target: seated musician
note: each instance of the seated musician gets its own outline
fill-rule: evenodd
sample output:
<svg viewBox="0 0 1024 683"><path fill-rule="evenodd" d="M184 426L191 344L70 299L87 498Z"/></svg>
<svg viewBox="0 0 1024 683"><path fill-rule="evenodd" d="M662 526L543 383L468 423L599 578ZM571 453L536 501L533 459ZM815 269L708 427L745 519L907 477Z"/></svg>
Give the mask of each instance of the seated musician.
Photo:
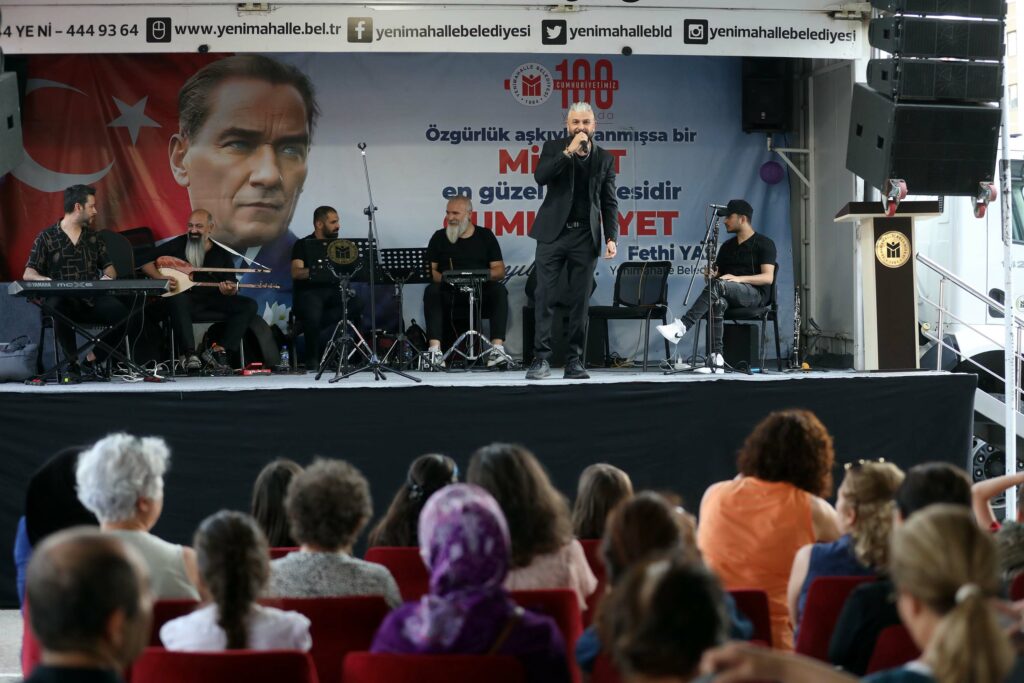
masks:
<svg viewBox="0 0 1024 683"><path fill-rule="evenodd" d="M294 283L293 294L293 310L303 329L305 340L304 364L308 370L316 370L319 366L324 345L322 335L331 333L343 315L342 297L336 282L310 282L310 267L312 259L307 252L307 246L314 240L328 241L338 239L340 224L339 215L333 207L320 206L313 212L313 233L296 241L292 251L291 271ZM363 306L360 298L352 297L348 303L348 319L358 326Z"/></svg>
<svg viewBox="0 0 1024 683"><path fill-rule="evenodd" d="M428 243L427 252L433 283L427 286L424 296L425 315L429 342L428 361L434 366L440 365L442 357L441 340L445 320L450 319L452 307L457 298L463 308L467 303L466 296L453 287L442 282L442 272L450 270L468 270L489 269L491 279L483 284L481 300L482 316L490 319L491 344L495 347L486 364L491 367L507 364L509 358L504 350L503 342L506 333L508 314L508 295L504 285L505 267L499 243L491 230L474 225L471 221L472 203L471 198L461 195L450 199L446 209L446 227L435 232Z"/></svg>
<svg viewBox="0 0 1024 683"><path fill-rule="evenodd" d="M218 373L230 372L229 354L238 355L242 338L249 325L257 316L257 304L253 299L238 295L238 284L233 274L214 272L193 272L192 279L197 282L216 282L218 287L195 287L166 299L175 335L184 352L181 357L185 370L190 373L200 371L205 363ZM168 256L185 261L194 268L235 268L231 253L209 239L215 226L211 214L202 208L190 213L186 233L162 243L153 250L151 260L142 266L143 272L155 279L170 279L160 273L156 261L163 256ZM208 312L218 312L224 315L224 331L217 343L197 354L192 322L194 316ZM174 291L177 285L172 280L171 287Z"/></svg>
<svg viewBox="0 0 1024 683"><path fill-rule="evenodd" d="M64 217L45 229L36 237L28 258L23 276L24 280L60 280L83 281L102 279L113 279L117 275L104 243L98 236L94 226L97 213L95 188L83 185L74 185L64 191ZM110 325L124 321L130 312L128 308L118 297L102 295L81 296L54 296L46 298L46 303L78 323L98 323ZM82 370L75 354L77 346L74 329L55 318L54 336L68 363L68 376L72 382L81 379ZM113 328L101 337L104 343L116 346L125 329L123 324ZM97 366L107 358L107 353L101 346L93 350L95 361L86 361L86 370L95 371Z"/></svg>

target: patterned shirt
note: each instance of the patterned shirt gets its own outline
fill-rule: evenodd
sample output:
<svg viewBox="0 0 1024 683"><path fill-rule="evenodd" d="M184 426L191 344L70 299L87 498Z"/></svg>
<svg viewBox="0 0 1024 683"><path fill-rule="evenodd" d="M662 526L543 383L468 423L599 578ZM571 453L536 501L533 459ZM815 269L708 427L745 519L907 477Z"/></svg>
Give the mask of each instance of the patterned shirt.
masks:
<svg viewBox="0 0 1024 683"><path fill-rule="evenodd" d="M396 582L386 567L358 559L342 553L296 551L271 562L271 575L267 593L273 597L319 597L377 595L383 596L389 607L397 607L402 601Z"/></svg>
<svg viewBox="0 0 1024 683"><path fill-rule="evenodd" d="M104 269L112 265L104 242L98 237L98 233L87 228L83 228L77 244L73 243L66 233L62 230L59 221L45 229L37 236L29 255L26 267L35 269L40 274L55 280L68 280L75 281L99 279Z"/></svg>

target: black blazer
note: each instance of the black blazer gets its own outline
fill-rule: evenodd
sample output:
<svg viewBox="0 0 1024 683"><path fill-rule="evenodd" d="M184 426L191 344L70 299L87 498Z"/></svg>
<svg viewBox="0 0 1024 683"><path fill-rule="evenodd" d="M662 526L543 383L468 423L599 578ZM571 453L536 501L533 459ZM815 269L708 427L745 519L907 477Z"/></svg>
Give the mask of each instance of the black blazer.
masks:
<svg viewBox="0 0 1024 683"><path fill-rule="evenodd" d="M574 176L572 162L563 152L571 142L571 137L565 136L545 143L533 177L539 186L547 186L545 198L533 224L531 236L542 243L551 243L558 237L570 214L572 206ZM617 239L618 218L613 155L594 144L589 160L590 184L589 190L590 204L590 226L596 254L601 254L606 240Z"/></svg>

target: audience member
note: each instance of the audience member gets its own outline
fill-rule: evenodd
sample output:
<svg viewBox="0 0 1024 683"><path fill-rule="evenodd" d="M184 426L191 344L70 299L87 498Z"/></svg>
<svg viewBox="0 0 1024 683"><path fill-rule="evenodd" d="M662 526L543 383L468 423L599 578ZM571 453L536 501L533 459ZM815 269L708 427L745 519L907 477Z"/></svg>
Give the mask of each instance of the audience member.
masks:
<svg viewBox="0 0 1024 683"><path fill-rule="evenodd" d="M620 502L634 494L631 481L626 473L620 469L608 464L593 464L584 469L579 480L577 493L572 512L572 523L574 535L579 539L601 539L604 533L605 521L610 511Z"/></svg>
<svg viewBox="0 0 1024 683"><path fill-rule="evenodd" d="M419 546L417 534L418 518L425 504L434 493L444 487L458 481L458 469L453 459L439 454L427 454L416 458L410 467L405 481L398 491L385 515L371 531L368 538L368 546L415 547Z"/></svg>
<svg viewBox="0 0 1024 683"><path fill-rule="evenodd" d="M265 535L270 546L276 548L297 546L291 535L284 504L287 489L294 476L302 472L302 467L291 459L278 458L265 466L257 476L254 486L251 507L252 514Z"/></svg>
<svg viewBox="0 0 1024 683"><path fill-rule="evenodd" d="M352 547L372 514L372 506L368 482L356 468L344 461L320 459L294 477L288 489L285 504L292 535L300 545L300 550L272 562L269 595L281 597L311 597L381 595L392 608L402 603L397 585L387 568L352 557Z"/></svg>
<svg viewBox="0 0 1024 683"><path fill-rule="evenodd" d="M1024 525L1014 521L1005 521L994 535L998 548L1002 573L1006 582L1012 582L1024 569Z"/></svg>
<svg viewBox="0 0 1024 683"><path fill-rule="evenodd" d="M979 528L970 511L958 505L940 504L921 511L893 533L890 570L897 589L896 602L902 620L915 644L922 652L921 657L900 668L878 673L864 680L874 683L958 683L971 682L1000 683L1012 667L1013 653L1008 637L1000 628L992 601L1000 589L999 564L992 536ZM706 670L716 672L715 683L757 679L783 680L792 683L857 680L812 659L733 645L707 653L703 663Z"/></svg>
<svg viewBox="0 0 1024 683"><path fill-rule="evenodd" d="M632 568L609 596L606 606L602 608L601 629L604 639L611 644L611 654L616 667L627 683L638 683L654 681L661 683L685 682L696 679L703 652L723 643L728 628L722 589L718 581L703 565L663 559L652 563L642 563Z"/></svg>
<svg viewBox="0 0 1024 683"><path fill-rule="evenodd" d="M870 576L886 569L895 506L892 498L904 477L903 472L892 463L859 461L846 464L846 474L838 490L836 508L841 536L839 540L829 543L818 543L802 547L795 557L788 586L788 604L794 631L799 625L810 584L818 577L843 576Z"/></svg>
<svg viewBox="0 0 1024 683"><path fill-rule="evenodd" d="M844 605L832 634L829 647L829 661L859 676L865 673L878 635L884 628L901 623L892 597L896 590L890 578L884 574L876 581L866 583L854 589ZM915 513L933 504L946 503L967 507L971 506L971 487L967 472L947 463L927 463L910 468L896 492L894 524L898 525Z"/></svg>
<svg viewBox="0 0 1024 683"><path fill-rule="evenodd" d="M522 446L498 443L479 448L471 458L467 476L468 482L483 487L497 500L506 518L511 536L512 568L504 585L510 590L570 588L577 593L581 610L586 610L586 597L596 590L597 580L589 566L579 541L573 538L567 501L552 485L545 471L534 455Z"/></svg>
<svg viewBox="0 0 1024 683"><path fill-rule="evenodd" d="M187 615L165 623L160 630L160 638L166 649L180 651L200 651L294 649L307 651L311 648L310 621L303 615L260 605L255 602L265 587L269 576L269 554L267 541L254 519L242 513L230 511L221 511L207 518L200 524L194 539L203 598L208 604Z"/></svg>
<svg viewBox="0 0 1024 683"><path fill-rule="evenodd" d="M42 661L27 679L27 683L116 683L121 680L120 674L142 651L148 640L152 616L152 599L149 589L145 562L133 548L114 536L94 529L78 527L50 534L37 548L28 568L27 593L31 608L31 627L42 648Z"/></svg>
<svg viewBox="0 0 1024 683"><path fill-rule="evenodd" d="M509 568L511 545L508 526L496 501L480 487L455 483L436 493L425 506L418 522L421 555L430 571L430 590L421 600L407 603L389 614L376 634L371 650L375 652L425 654L495 654L515 656L521 661L531 682L565 683L570 680L563 639L553 619L519 608L502 586Z"/></svg>
<svg viewBox="0 0 1024 683"><path fill-rule="evenodd" d="M78 496L83 505L99 519L102 530L116 535L142 555L149 569L152 593L159 599L183 598L198 599L198 576L194 550L167 542L149 533L161 515L163 508L163 476L168 467L171 452L162 438L154 437L139 438L125 433L115 433L103 438L79 456L76 473Z"/></svg>
<svg viewBox="0 0 1024 683"><path fill-rule="evenodd" d="M999 529L1000 525L993 512L991 502L993 498L1004 493L1007 489L1024 484L1024 472L1018 472L1015 474L998 476L976 482L972 484L972 508L979 525L984 529L995 531ZM1008 520L1015 521L1015 517L1012 513L1006 515ZM1020 501L1018 497L1018 512L1020 508Z"/></svg>
<svg viewBox="0 0 1024 683"><path fill-rule="evenodd" d="M793 638L786 598L788 582L794 558L799 548L816 541L835 541L840 535L835 511L823 498L831 494L834 453L831 436L813 413L803 410L785 410L771 413L759 423L745 441L738 458L739 476L732 480L713 484L705 492L700 511L699 546L708 565L720 578L727 589L752 588L764 590L768 596L771 615L773 647L792 650Z"/></svg>

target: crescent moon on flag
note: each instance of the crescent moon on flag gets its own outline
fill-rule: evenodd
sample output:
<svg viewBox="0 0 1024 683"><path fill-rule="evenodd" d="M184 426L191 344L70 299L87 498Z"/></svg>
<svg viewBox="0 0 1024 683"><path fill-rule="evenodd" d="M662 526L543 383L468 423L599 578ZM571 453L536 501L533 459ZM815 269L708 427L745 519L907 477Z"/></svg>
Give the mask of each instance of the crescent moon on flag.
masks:
<svg viewBox="0 0 1024 683"><path fill-rule="evenodd" d="M113 162L101 170L92 173L82 174L73 174L56 171L43 166L33 159L25 149L24 158L21 164L11 171L12 175L23 183L43 192L56 192L61 191L70 186L78 184L90 185L102 179L113 167ZM55 81L43 79L27 79L26 84L26 96L33 91L44 89L65 89L86 96L84 92L67 84Z"/></svg>

